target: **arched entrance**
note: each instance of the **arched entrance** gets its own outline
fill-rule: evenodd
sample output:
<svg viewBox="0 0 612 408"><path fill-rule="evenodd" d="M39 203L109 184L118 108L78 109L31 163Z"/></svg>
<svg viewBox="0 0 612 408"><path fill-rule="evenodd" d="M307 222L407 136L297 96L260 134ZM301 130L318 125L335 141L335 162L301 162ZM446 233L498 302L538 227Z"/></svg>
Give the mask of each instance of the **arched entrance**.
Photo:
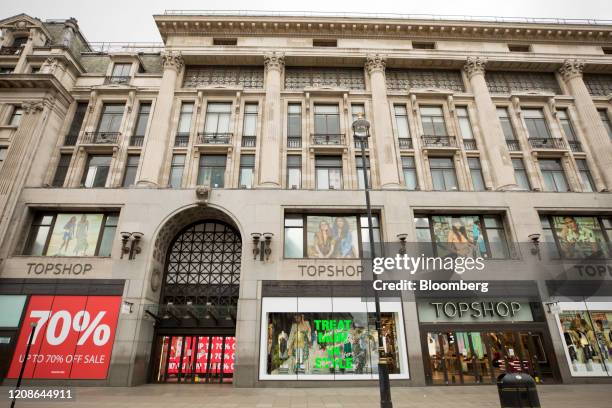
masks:
<svg viewBox="0 0 612 408"><path fill-rule="evenodd" d="M202 219L191 223L178 231L167 247L159 308L157 314L153 351L152 382L189 383L222 383L233 382L236 312L239 293L242 242L238 230L228 222L217 219Z"/></svg>

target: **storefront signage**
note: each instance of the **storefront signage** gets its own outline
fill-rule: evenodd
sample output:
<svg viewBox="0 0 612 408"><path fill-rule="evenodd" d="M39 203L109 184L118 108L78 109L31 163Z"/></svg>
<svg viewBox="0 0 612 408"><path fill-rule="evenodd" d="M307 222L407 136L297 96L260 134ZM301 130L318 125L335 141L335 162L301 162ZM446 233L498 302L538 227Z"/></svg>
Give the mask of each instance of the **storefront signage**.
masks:
<svg viewBox="0 0 612 408"><path fill-rule="evenodd" d="M3 272L3 277L12 278L61 279L92 279L123 278L128 272L128 270L119 269L113 270L112 263L112 259L107 257L90 257L86 258L74 257L44 257L17 256L9 257L5 262Z"/></svg>
<svg viewBox="0 0 612 408"><path fill-rule="evenodd" d="M17 378L25 358L25 352L33 321L37 323L33 336L31 347L24 373L24 378L57 379L106 379L109 366L121 300L121 296L32 296L29 301L7 378Z"/></svg>
<svg viewBox="0 0 612 408"><path fill-rule="evenodd" d="M93 266L89 263L27 263L27 275L56 275L64 277L67 276L84 276L92 270Z"/></svg>
<svg viewBox="0 0 612 408"><path fill-rule="evenodd" d="M299 277L304 278L345 278L360 277L362 273L362 265L326 264L318 264L316 265L297 265L299 272Z"/></svg>
<svg viewBox="0 0 612 408"><path fill-rule="evenodd" d="M484 300L480 301L436 301L418 302L419 320L423 322L488 322L511 321L533 321L533 317L530 306L528 302L512 301L501 301Z"/></svg>

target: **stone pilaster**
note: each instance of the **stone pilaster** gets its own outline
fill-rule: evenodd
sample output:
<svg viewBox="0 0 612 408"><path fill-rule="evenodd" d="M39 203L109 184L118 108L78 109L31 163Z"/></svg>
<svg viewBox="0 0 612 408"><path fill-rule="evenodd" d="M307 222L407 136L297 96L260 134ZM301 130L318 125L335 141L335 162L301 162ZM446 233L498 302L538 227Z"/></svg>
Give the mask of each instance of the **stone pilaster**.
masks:
<svg viewBox="0 0 612 408"><path fill-rule="evenodd" d="M489 164L494 190L501 190L516 189L517 187L510 155L505 140L502 127L497 114L496 107L493 102L489 93L485 78L485 74L486 60L479 57L468 57L464 69L469 80L474 97L479 125L481 129L482 139L484 146L480 149L481 155L485 156Z"/></svg>
<svg viewBox="0 0 612 408"><path fill-rule="evenodd" d="M394 189L401 188L400 176L398 171L399 167L395 146L391 116L387 94L385 75L386 59L380 55L376 54L367 56L365 67L369 73L372 98L372 108L373 116L372 120L373 136L373 144L376 148L376 159L379 171L381 188L386 189Z"/></svg>
<svg viewBox="0 0 612 408"><path fill-rule="evenodd" d="M182 56L180 52L172 51L162 53L163 67L164 67L163 74L151 122L150 131L145 142L141 159L141 169L138 180L137 185L144 187L155 187L159 186L162 179L162 170L163 170L169 143L171 118L172 108L178 75L184 64Z"/></svg>
<svg viewBox="0 0 612 408"><path fill-rule="evenodd" d="M582 73L585 65L582 61L574 59L575 60L565 60L559 71L561 76L565 82L574 100L578 121L586 142L591 152L591 157L594 163L600 171L607 190L612 188L612 144L595 106L591 96L582 78Z"/></svg>
<svg viewBox="0 0 612 408"><path fill-rule="evenodd" d="M281 161L279 154L281 149L282 127L281 91L282 81L282 76L284 68L284 54L280 53L273 53L264 55L265 73L265 105L263 111L263 121L259 164L260 168L259 175L259 186L275 188L280 188L280 165Z"/></svg>

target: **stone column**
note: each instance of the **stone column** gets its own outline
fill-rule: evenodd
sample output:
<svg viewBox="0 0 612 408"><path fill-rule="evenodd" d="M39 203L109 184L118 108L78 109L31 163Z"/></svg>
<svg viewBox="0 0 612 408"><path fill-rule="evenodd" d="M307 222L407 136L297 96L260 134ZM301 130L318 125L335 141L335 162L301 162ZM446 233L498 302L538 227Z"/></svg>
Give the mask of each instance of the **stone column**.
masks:
<svg viewBox="0 0 612 408"><path fill-rule="evenodd" d="M284 67L284 54L271 53L264 56L265 70L265 104L263 112L263 121L259 165L259 186L274 188L280 188L280 167L281 159L279 155L281 148L282 129L281 88L282 74Z"/></svg>
<svg viewBox="0 0 612 408"><path fill-rule="evenodd" d="M171 117L175 89L178 75L184 64L181 52L171 51L162 54L163 65L164 69L162 78L150 126L150 130L144 145L141 160L142 163L137 185L143 187L156 187L160 185L169 142Z"/></svg>
<svg viewBox="0 0 612 408"><path fill-rule="evenodd" d="M578 117L578 123L585 137L585 141L589 148L593 162L601 172L602 177L607 189L612 189L612 144L589 92L582 78L582 74L584 67L584 63L579 60L565 60L559 71L569 90L574 99L575 106Z"/></svg>
<svg viewBox="0 0 612 408"><path fill-rule="evenodd" d="M517 186L511 159L506 143L503 131L497 114L496 107L493 102L489 93L485 78L485 70L486 60L479 57L468 57L464 69L470 82L476 106L478 121L481 131L483 146L480 147L481 154L486 157L491 171L491 176L493 183L493 189L499 191L516 189Z"/></svg>
<svg viewBox="0 0 612 408"><path fill-rule="evenodd" d="M394 189L401 188L401 183L399 173L399 166L395 149L396 145L394 139L393 129L387 96L385 75L386 59L379 54L367 56L366 63L366 68L370 76L370 81L373 118L372 117L373 139L373 144L376 148L376 160L379 170L381 188L386 189Z"/></svg>

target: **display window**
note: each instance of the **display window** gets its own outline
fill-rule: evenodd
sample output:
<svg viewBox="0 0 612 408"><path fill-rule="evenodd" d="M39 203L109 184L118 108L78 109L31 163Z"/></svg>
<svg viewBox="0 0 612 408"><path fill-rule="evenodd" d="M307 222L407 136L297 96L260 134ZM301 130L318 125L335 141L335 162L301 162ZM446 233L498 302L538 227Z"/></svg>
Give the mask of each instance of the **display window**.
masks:
<svg viewBox="0 0 612 408"><path fill-rule="evenodd" d="M379 357L378 352L378 336L374 303L364 302L359 298L263 298L262 303L262 321L260 357L260 380L333 380L372 379L377 378ZM400 302L384 302L381 306L381 325L385 355L390 361L389 371L391 379L408 378L408 366L401 306Z"/></svg>
<svg viewBox="0 0 612 408"><path fill-rule="evenodd" d="M558 324L564 343L565 352L573 376L612 376L612 302L565 302L560 304L562 309L558 315Z"/></svg>

